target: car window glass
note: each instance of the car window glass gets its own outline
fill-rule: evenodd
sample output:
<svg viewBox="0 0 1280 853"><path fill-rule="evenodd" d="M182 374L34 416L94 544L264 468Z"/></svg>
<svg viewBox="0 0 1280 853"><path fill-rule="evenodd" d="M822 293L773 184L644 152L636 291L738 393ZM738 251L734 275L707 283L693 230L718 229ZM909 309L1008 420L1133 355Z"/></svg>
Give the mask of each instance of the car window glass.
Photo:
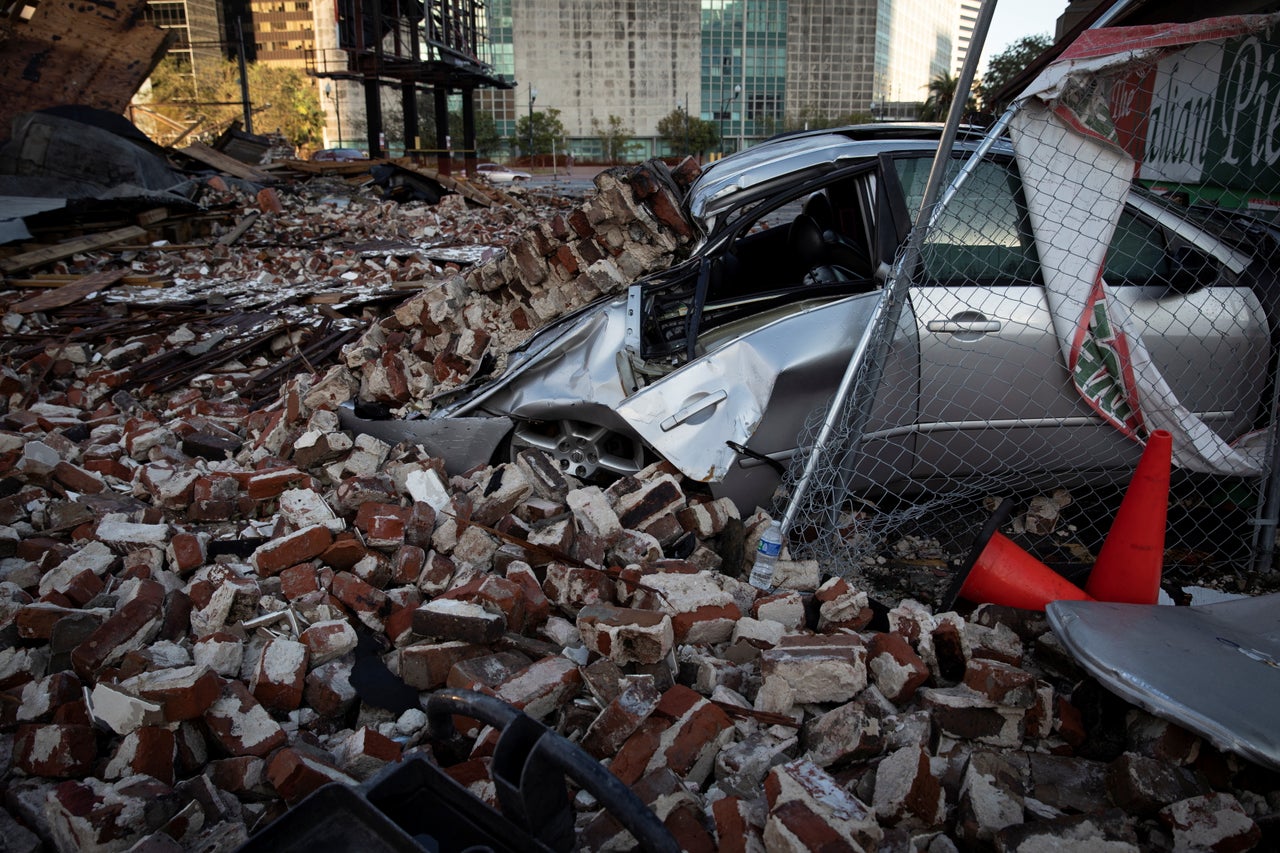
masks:
<svg viewBox="0 0 1280 853"><path fill-rule="evenodd" d="M1015 166L1010 162L980 161L935 221L922 247L923 279L936 283L965 284L1039 281L1039 264ZM910 213L914 216L918 210L932 163L929 158L898 158L895 163ZM948 170L946 185L959 169L959 161L953 161Z"/></svg>
<svg viewBox="0 0 1280 853"><path fill-rule="evenodd" d="M1170 272L1169 258L1162 229L1156 224L1127 209L1121 215L1107 253L1103 272L1104 280L1113 285L1142 285L1157 280L1167 280Z"/></svg>
<svg viewBox="0 0 1280 853"><path fill-rule="evenodd" d="M1185 293L1207 286L1234 286L1235 279L1218 260L1144 214L1127 208L1121 215L1109 248L1103 271L1104 279L1111 286L1148 286Z"/></svg>

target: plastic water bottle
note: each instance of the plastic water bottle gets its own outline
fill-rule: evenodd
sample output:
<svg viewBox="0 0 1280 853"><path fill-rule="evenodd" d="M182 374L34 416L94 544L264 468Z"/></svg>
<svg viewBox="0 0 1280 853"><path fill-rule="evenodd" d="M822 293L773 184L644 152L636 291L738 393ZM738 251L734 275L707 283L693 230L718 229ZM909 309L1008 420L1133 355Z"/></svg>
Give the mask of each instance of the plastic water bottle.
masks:
<svg viewBox="0 0 1280 853"><path fill-rule="evenodd" d="M760 537L754 562L749 577L749 584L766 591L771 589L775 564L781 552L783 541L781 524L773 520Z"/></svg>

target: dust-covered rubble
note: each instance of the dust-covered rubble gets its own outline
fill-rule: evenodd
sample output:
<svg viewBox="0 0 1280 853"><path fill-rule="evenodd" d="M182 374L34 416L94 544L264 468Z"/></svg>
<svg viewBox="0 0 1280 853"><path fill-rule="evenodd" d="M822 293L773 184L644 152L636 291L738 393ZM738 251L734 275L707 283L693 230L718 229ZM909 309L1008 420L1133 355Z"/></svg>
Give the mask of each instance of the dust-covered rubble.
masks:
<svg viewBox="0 0 1280 853"><path fill-rule="evenodd" d="M606 485L575 481L531 448L511 461L451 476L419 447L342 433L333 409L356 393L405 407L479 369L488 346L473 337L482 325L506 347L527 333L516 314L557 298L559 311L630 278L637 244L672 257L681 239L668 221L614 255L605 208L662 223L635 188L608 176L586 206L547 222L509 243L510 251L411 298L354 342L339 365L282 378L276 400L254 410L225 382L131 395L100 381L100 355L87 343L84 360L5 366L0 434L0 825L8 850L232 850L325 783L356 784L409 755L432 756L421 701L437 688L477 690L504 700L576 742L636 792L687 850L1173 850L1258 850L1277 845L1278 777L1112 696L1073 663L1039 614L992 606L940 614L909 598L882 609L871 594L812 561L780 561L781 587L765 592L747 584L745 560L770 518L706 496L662 463ZM444 770L491 805L493 733L476 725L463 732L472 752ZM634 841L590 796L573 798L581 849L629 849ZM553 237L560 242L551 254L533 249Z"/></svg>

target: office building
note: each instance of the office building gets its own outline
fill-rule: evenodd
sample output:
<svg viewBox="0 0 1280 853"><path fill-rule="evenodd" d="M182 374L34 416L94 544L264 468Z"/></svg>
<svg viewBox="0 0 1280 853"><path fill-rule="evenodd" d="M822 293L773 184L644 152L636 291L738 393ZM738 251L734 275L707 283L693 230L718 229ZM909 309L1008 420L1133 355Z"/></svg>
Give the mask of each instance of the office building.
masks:
<svg viewBox="0 0 1280 853"><path fill-rule="evenodd" d="M599 157L601 141L591 125L616 114L636 136L636 156L669 153L658 137L657 122L678 107L718 126L725 150L732 151L787 129L851 119L914 119L933 75L954 70L961 45L966 47L978 3L974 0L660 0L641 4L602 0L492 0L487 4L488 42L482 57L503 77L518 84L513 92L487 92L477 103L496 118L500 134L512 136L517 121L531 109L557 108L575 154Z"/></svg>

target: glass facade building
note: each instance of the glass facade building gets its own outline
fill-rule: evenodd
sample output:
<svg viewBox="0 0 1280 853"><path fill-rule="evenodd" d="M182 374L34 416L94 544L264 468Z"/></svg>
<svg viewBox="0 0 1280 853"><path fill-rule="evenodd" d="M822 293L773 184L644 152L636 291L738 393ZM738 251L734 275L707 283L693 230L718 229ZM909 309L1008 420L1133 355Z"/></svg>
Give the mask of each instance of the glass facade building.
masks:
<svg viewBox="0 0 1280 853"><path fill-rule="evenodd" d="M501 137L513 137L518 120L528 113L530 88L539 90L533 109L558 108L574 154L590 157L600 149L591 121L619 114L635 136L634 157L670 153L658 137L657 120L678 107L717 126L723 152L732 152L786 130L858 120L914 119L934 74L954 72L971 35L977 0L660 0L641 9L622 0L489 0L484 9L487 29L482 58L503 78L518 85L513 91L477 91L477 109L492 114ZM684 63L684 44L695 52L696 72ZM654 67L672 56L666 73ZM679 52L664 41L681 40Z"/></svg>
<svg viewBox="0 0 1280 853"><path fill-rule="evenodd" d="M722 141L722 150L728 152L740 149L754 139L766 138L783 129L785 112L788 0L701 0L701 119L716 122Z"/></svg>

